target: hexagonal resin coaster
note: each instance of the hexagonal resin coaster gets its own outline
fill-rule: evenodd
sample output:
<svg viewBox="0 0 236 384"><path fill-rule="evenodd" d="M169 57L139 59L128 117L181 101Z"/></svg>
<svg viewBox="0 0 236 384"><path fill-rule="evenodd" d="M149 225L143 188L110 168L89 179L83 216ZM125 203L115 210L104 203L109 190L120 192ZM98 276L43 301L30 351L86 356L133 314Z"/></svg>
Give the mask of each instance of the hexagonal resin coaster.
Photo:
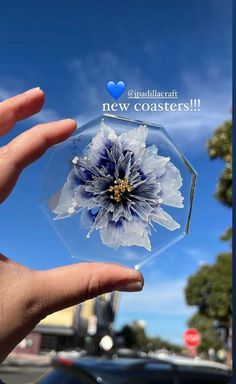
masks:
<svg viewBox="0 0 236 384"><path fill-rule="evenodd" d="M40 205L58 233L72 256L84 260L95 260L115 262L139 268L149 260L188 233L196 179L196 172L171 140L163 127L158 125L109 115L105 115L87 123L65 142L52 148L41 191Z"/></svg>

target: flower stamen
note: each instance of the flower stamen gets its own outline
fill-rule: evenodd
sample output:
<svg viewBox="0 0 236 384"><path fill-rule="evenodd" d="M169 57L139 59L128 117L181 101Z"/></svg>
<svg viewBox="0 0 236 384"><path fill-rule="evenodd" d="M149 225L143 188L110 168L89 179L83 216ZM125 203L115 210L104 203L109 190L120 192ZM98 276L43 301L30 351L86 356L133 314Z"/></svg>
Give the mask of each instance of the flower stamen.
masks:
<svg viewBox="0 0 236 384"><path fill-rule="evenodd" d="M122 195L122 194L126 192L130 193L132 190L132 188L127 179L118 179L114 181L114 185L109 187L108 191L113 193L109 196L111 200L115 200L117 203L121 201Z"/></svg>

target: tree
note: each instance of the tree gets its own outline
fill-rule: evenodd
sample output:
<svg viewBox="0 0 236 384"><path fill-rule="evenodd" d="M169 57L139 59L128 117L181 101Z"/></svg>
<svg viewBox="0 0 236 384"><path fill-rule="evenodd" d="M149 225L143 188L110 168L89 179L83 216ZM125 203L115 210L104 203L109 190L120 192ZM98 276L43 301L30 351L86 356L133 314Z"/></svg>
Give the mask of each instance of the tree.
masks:
<svg viewBox="0 0 236 384"><path fill-rule="evenodd" d="M215 264L202 266L198 272L194 275L189 277L185 293L187 304L198 306L198 313L205 316L209 319L214 320L214 319L229 324L232 313L231 309L232 291L232 258L230 253L225 253L219 255Z"/></svg>
<svg viewBox="0 0 236 384"><path fill-rule="evenodd" d="M201 333L202 337L201 343L197 350L200 352L204 352L208 353L209 347L213 348L215 351L220 349L223 347L222 343L217 336L217 334L216 330L214 326L214 321L206 316L200 313L195 313L190 319L188 322L188 326L191 328L195 328Z"/></svg>
<svg viewBox="0 0 236 384"><path fill-rule="evenodd" d="M136 341L137 339L135 331L132 327L133 326L128 325L124 325L119 335L122 335L124 339L124 343L127 348L132 348L137 344Z"/></svg>
<svg viewBox="0 0 236 384"><path fill-rule="evenodd" d="M197 311L188 322L189 326L197 328L202 333L202 343L200 350L207 351L209 347L216 347L220 342L222 345L222 340L215 339L216 331L213 324L218 324L226 329L226 335L230 334L231 321L232 315L231 311L232 295L232 254L229 252L220 254L213 265L203 265L196 274L189 277L185 293L186 301L189 305L193 305L197 306ZM225 166L219 177L215 196L220 202L229 207L232 207L232 121L228 120L215 130L213 136L207 143L208 154L211 159L220 159L224 161ZM221 238L224 242L232 239L232 229L228 228Z"/></svg>
<svg viewBox="0 0 236 384"><path fill-rule="evenodd" d="M185 289L185 296L187 304L197 306L200 314L207 314L209 302L209 297L211 293L211 281L209 278L211 274L211 265L203 265L200 269L196 274L189 277L187 285Z"/></svg>
<svg viewBox="0 0 236 384"><path fill-rule="evenodd" d="M125 347L144 352L155 351L159 349L166 349L169 351L178 353L182 351L182 347L178 345L169 342L158 337L153 337L147 336L145 331L145 327L140 326L139 322L134 322L131 324L125 324L119 333L119 336L123 336L124 340Z"/></svg>
<svg viewBox="0 0 236 384"><path fill-rule="evenodd" d="M169 342L158 337L149 337L148 340L148 350L151 351L163 350L163 349L173 353L178 353L182 352L183 348L182 346L175 344Z"/></svg>
<svg viewBox="0 0 236 384"><path fill-rule="evenodd" d="M212 272L211 279L212 287L211 294L209 298L209 307L208 309L209 317L216 319L227 324L229 324L232 314L232 260L231 253L223 253L218 256L216 263L212 267Z"/></svg>
<svg viewBox="0 0 236 384"><path fill-rule="evenodd" d="M232 246L232 229L230 226L230 229L229 227L221 237L221 240L224 241L230 241L230 245Z"/></svg>
<svg viewBox="0 0 236 384"><path fill-rule="evenodd" d="M142 351L146 350L148 342L148 338L145 331L145 327L141 326L140 326L139 322L134 321L132 324L125 324L120 333L121 336L123 336L125 345L128 348L133 348L137 350Z"/></svg>
<svg viewBox="0 0 236 384"><path fill-rule="evenodd" d="M232 121L228 119L225 123L215 130L213 137L209 140L207 144L209 157L212 159L216 159L217 158L222 159L225 163L225 167L220 176L219 179L215 195L218 200L227 206L232 207Z"/></svg>

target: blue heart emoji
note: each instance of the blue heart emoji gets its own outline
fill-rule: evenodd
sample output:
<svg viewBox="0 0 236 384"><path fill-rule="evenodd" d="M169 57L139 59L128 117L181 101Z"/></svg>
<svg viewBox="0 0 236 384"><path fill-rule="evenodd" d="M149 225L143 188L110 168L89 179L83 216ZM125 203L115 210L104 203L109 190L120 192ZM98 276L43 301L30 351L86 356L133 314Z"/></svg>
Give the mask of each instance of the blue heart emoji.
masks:
<svg viewBox="0 0 236 384"><path fill-rule="evenodd" d="M119 98L123 93L126 87L124 82L123 81L119 81L116 83L113 81L109 81L107 84L107 89L110 94L115 100Z"/></svg>

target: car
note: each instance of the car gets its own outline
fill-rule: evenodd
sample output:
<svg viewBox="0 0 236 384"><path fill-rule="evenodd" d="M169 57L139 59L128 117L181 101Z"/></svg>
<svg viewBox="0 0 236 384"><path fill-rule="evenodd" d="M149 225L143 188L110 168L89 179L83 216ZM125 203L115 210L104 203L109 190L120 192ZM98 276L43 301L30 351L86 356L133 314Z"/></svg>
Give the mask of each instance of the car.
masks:
<svg viewBox="0 0 236 384"><path fill-rule="evenodd" d="M121 358L119 357L113 358L83 357L76 360L65 358L56 357L53 361L54 368L36 383L39 384L226 384L230 382L231 376L231 371L225 365L208 361L185 358L179 358L174 356L166 358L162 357L161 359L149 357L137 358Z"/></svg>

